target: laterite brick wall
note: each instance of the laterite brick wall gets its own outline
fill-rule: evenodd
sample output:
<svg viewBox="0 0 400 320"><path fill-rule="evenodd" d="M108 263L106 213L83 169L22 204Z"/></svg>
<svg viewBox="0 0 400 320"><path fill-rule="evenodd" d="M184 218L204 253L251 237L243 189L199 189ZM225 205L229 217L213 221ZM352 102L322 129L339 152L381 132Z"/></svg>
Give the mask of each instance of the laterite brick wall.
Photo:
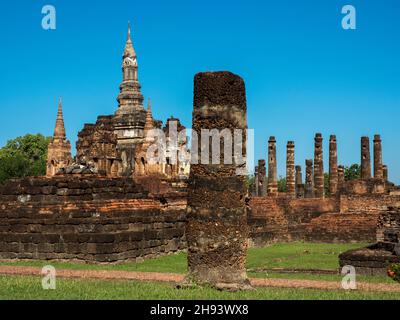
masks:
<svg viewBox="0 0 400 320"><path fill-rule="evenodd" d="M184 235L186 216L186 197L184 193L171 191L160 196L149 197L146 191L129 179L103 179L59 177L53 179L26 179L9 181L6 185L0 188L0 259L36 259L45 260L50 259L90 261L95 262L114 262L132 260L141 257L151 257L166 254L184 249L186 245Z"/></svg>

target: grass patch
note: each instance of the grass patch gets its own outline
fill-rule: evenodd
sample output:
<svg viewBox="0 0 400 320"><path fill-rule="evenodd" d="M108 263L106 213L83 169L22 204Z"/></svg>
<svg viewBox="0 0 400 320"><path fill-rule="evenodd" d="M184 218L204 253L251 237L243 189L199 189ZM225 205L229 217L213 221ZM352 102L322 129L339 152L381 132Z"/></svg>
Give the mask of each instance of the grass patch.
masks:
<svg viewBox="0 0 400 320"><path fill-rule="evenodd" d="M150 272L173 273L178 273L183 274L187 271L186 253L180 253L153 259L146 260L141 262L132 262L116 264L103 264L81 263L66 262L29 260L21 261L1 262L0 265L7 266L24 266L37 267L41 268L46 265L50 264L57 269L86 270L107 270Z"/></svg>
<svg viewBox="0 0 400 320"><path fill-rule="evenodd" d="M278 268L301 269L315 269L338 270L339 266L338 254L348 250L362 247L368 245L364 243L352 244L318 244L297 242L295 243L276 244L271 246L260 248L251 248L248 250L247 265L247 269L269 269ZM110 270L173 273L185 274L187 271L187 257L185 253L176 254L135 263L134 262L117 264L91 264L66 262L30 261L1 262L0 265L30 266L40 268L49 263L58 269L87 270ZM249 272L249 277L260 278L295 279L314 280L341 281L341 275L296 273L260 272ZM357 276L358 281L373 283L394 283L389 277L381 276Z"/></svg>
<svg viewBox="0 0 400 320"><path fill-rule="evenodd" d="M277 268L313 269L339 270L339 262L338 255L346 251L363 247L367 245L366 243L348 244L327 244L309 243L295 242L297 243L281 244L276 244L269 247L257 248L248 250L247 269L264 268L266 269Z"/></svg>
<svg viewBox="0 0 400 320"><path fill-rule="evenodd" d="M317 274L299 273L289 273L267 272L269 273L261 272L258 273L250 272L249 271L248 276L252 278L260 278L283 279L311 280L324 281L341 282L343 277L342 275ZM369 276L357 275L356 278L357 282L374 283L396 284L393 280L387 276Z"/></svg>
<svg viewBox="0 0 400 320"><path fill-rule="evenodd" d="M320 244L296 242L294 243L276 244L271 246L260 248L251 248L248 250L247 263L247 269L253 269L260 268L264 269L279 268L312 269L317 269L338 270L339 266L339 262L338 258L339 254L348 250L359 248L368 245L364 243L352 244ZM146 260L142 262L134 263L135 262L116 264L93 264L62 262L51 262L53 266L59 269L89 270L111 270L134 271L151 272L180 273L182 274L187 272L186 253L180 253L173 255L167 256L155 259ZM50 262L42 261L18 261L14 262L2 262L0 265L6 265L27 266L42 267Z"/></svg>
<svg viewBox="0 0 400 320"><path fill-rule="evenodd" d="M304 289L259 288L252 291L232 293L226 292L222 292L209 288L199 288L179 290L168 284L160 283L129 281L76 280L57 279L57 290L42 290L41 277L0 276L0 300L92 300L150 300L154 299L165 300L246 300L250 299L261 300L354 300L380 299L385 300L400 299L399 293L383 293L351 291L328 291Z"/></svg>
<svg viewBox="0 0 400 320"><path fill-rule="evenodd" d="M0 300L7 299L37 299L41 300L54 299L90 299L101 300L112 299L126 300L138 299L211 300L233 300L244 299L279 300L284 299L307 300L319 300L332 299L336 300L383 299L400 299L400 295L396 293L388 293L336 291L329 291L305 289L258 288L254 291L233 293L221 292L208 288L201 288L177 290L171 284L133 281L122 281L57 279L57 290L42 290L40 277L0 276ZM262 248L252 248L248 250L247 269L271 269L275 268L298 269L315 269L338 270L339 265L338 255L345 251L365 246L368 244L315 244L296 242L298 243L278 244ZM45 261L26 261L2 262L0 265L43 267L49 263L58 269L91 270L111 270L174 273L185 274L187 270L186 253L172 255L136 263L106 264L93 264ZM255 278L300 279L306 280L341 281L342 277L338 274L283 273L273 272L248 272L249 276ZM373 283L394 283L389 277L379 276L357 276L357 281Z"/></svg>

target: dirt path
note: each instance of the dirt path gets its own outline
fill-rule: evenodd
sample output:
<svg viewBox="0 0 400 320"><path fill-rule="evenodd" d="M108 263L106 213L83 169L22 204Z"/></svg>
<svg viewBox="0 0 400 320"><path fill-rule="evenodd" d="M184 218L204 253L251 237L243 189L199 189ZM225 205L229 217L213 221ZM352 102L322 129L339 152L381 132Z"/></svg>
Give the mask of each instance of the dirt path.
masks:
<svg viewBox="0 0 400 320"><path fill-rule="evenodd" d="M116 271L104 270L60 270L57 270L57 276L62 278L77 279L91 279L114 280L127 280L150 281L177 283L184 280L184 275L179 274L144 272ZM294 288L320 289L325 290L343 290L340 282L310 280L278 279L256 279L254 278L250 280L252 285L256 287ZM0 275L43 276L40 268L32 267L10 266L0 266ZM364 283L358 282L357 285L358 290L366 291L387 292L400 292L400 284L380 284Z"/></svg>

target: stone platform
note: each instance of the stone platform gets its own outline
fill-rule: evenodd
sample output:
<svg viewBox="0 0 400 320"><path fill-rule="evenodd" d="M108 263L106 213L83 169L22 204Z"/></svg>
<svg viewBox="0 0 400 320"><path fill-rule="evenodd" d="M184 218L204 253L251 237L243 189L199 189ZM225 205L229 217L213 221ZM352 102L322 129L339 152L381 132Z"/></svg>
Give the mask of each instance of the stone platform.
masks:
<svg viewBox="0 0 400 320"><path fill-rule="evenodd" d="M356 274L371 275L386 275L387 273L388 265L396 263L400 263L400 256L396 255L394 251L395 244L391 243L376 243L376 244L360 249L352 250L344 253L339 256L341 268L346 265L350 265L356 267Z"/></svg>
<svg viewBox="0 0 400 320"><path fill-rule="evenodd" d="M362 249L352 250L344 253L339 256L340 266L350 265L355 267L358 274L377 275L386 275L388 267L392 264L396 263L400 263L400 206L387 207L389 208L379 216L377 226L377 243Z"/></svg>

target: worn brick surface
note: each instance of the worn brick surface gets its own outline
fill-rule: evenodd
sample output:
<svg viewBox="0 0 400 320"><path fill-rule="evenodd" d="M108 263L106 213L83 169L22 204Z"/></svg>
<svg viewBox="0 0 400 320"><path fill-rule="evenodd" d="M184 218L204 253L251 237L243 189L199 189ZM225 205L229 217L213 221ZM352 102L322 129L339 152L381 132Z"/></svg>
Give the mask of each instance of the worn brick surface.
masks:
<svg viewBox="0 0 400 320"><path fill-rule="evenodd" d="M181 191L175 192L172 187L165 194L151 195L131 179L116 179L82 178L66 176L60 176L52 179L38 178L30 178L9 181L0 191L0 259L39 259L80 260L96 262L115 262L135 259L139 257L154 256L184 249L186 245L184 236L186 217L186 194Z"/></svg>

